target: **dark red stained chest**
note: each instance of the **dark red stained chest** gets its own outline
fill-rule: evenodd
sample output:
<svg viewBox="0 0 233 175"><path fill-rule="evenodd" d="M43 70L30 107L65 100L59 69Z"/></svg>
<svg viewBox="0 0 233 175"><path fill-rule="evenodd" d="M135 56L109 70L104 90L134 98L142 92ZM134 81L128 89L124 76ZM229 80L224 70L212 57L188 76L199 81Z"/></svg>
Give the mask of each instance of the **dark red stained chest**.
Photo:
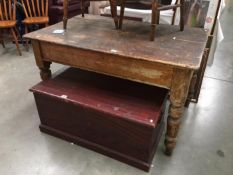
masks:
<svg viewBox="0 0 233 175"><path fill-rule="evenodd" d="M164 127L164 122L162 117L168 92L164 89L120 79L78 69L70 68L54 78L40 83L30 89L34 94L41 122L40 127L41 131L75 143L86 147L147 171L150 167L155 151Z"/></svg>

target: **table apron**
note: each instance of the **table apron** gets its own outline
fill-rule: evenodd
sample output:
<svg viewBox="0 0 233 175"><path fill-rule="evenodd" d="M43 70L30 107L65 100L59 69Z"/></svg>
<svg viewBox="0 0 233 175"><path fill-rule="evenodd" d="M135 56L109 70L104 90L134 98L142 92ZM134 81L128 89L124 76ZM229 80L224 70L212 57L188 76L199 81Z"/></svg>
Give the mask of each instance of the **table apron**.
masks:
<svg viewBox="0 0 233 175"><path fill-rule="evenodd" d="M43 61L50 61L72 66L72 67L76 67L87 70L122 78L144 83L147 84L154 85L167 88L170 88L172 80L173 69L171 66L158 63L124 57L114 54L110 54L81 49L50 43L44 42L40 44L42 56Z"/></svg>

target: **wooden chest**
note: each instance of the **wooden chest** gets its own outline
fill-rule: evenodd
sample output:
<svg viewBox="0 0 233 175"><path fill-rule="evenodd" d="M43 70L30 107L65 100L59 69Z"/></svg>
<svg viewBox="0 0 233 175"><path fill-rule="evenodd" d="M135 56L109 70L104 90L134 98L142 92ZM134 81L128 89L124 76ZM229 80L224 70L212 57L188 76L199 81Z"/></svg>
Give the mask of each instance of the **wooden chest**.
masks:
<svg viewBox="0 0 233 175"><path fill-rule="evenodd" d="M163 114L168 93L166 89L155 87L95 73L72 68L70 68L59 75L52 79L40 83L30 89L34 94L35 99L41 123L40 128L41 131L91 149L131 165L147 171L149 170L158 143L164 128Z"/></svg>

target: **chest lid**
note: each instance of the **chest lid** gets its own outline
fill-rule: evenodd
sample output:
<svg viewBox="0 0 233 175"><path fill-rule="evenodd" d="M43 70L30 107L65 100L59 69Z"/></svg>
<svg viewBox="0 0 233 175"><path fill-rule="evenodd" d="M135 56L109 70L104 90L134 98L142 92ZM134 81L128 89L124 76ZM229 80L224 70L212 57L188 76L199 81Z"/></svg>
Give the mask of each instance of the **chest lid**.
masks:
<svg viewBox="0 0 233 175"><path fill-rule="evenodd" d="M57 76L51 79L41 82L30 89L31 92L52 96L50 97L58 98L67 102L70 102L74 104L78 104L85 107L90 108L110 114L115 117L121 118L127 120L155 128L158 121L165 101L167 97L168 91L165 89L143 84L108 76L73 68L69 68Z"/></svg>

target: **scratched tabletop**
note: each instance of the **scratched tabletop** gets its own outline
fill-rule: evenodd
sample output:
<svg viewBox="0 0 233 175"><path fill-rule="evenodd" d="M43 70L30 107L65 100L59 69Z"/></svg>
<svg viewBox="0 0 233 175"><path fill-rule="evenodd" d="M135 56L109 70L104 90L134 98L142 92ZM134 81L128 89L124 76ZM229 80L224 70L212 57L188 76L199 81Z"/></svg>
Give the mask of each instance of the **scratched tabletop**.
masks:
<svg viewBox="0 0 233 175"><path fill-rule="evenodd" d="M164 64L169 64L173 66L183 67L191 69L198 69L200 65L207 40L207 32L200 28L195 28L185 27L183 32L179 31L179 26L165 25L157 25L156 32L155 41L150 41L149 39L151 28L149 23L144 23L135 21L125 20L122 30L116 30L112 19L111 18L92 15L85 15L85 18L77 16L69 20L66 32L61 30L64 28L62 22L51 26L25 35L24 37L29 39L42 41L76 48L110 54L153 62L158 62Z"/></svg>

